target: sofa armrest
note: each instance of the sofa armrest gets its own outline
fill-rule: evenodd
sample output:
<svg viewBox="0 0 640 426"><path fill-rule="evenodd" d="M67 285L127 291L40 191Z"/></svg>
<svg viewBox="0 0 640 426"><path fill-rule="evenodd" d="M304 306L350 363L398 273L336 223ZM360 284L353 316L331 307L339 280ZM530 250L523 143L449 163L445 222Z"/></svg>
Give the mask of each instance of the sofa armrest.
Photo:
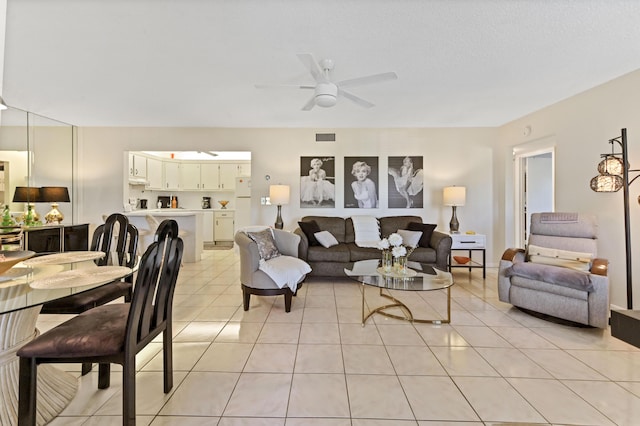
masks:
<svg viewBox="0 0 640 426"><path fill-rule="evenodd" d="M524 249L516 248L507 248L500 259L504 260L509 261L513 263L523 261L525 260L525 251Z"/></svg>
<svg viewBox="0 0 640 426"><path fill-rule="evenodd" d="M592 267L591 265L590 273L596 275L607 276L608 272L608 263L609 263L607 259L599 258L595 258L592 262Z"/></svg>
<svg viewBox="0 0 640 426"><path fill-rule="evenodd" d="M277 229L272 229L273 233L276 245L276 246L281 254L298 258L300 236L291 232L281 230Z"/></svg>
<svg viewBox="0 0 640 426"><path fill-rule="evenodd" d="M444 271L448 270L448 263L451 252L452 238L447 234L434 230L430 240L430 247L436 251L436 266L440 269Z"/></svg>
<svg viewBox="0 0 640 426"><path fill-rule="evenodd" d="M300 237L300 241L298 246L298 250L297 257L306 261L308 259L308 255L309 241L306 235L300 228L296 228L294 233Z"/></svg>

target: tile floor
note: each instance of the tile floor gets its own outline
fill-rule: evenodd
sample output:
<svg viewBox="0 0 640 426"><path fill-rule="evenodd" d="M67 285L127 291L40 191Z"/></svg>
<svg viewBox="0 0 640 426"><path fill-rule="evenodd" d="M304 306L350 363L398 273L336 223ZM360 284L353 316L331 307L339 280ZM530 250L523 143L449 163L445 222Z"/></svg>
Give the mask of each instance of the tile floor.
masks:
<svg viewBox="0 0 640 426"><path fill-rule="evenodd" d="M609 330L564 327L531 317L496 300L496 269L489 269L485 281L477 269L471 274L461 269L454 270L455 285L452 290L452 323L448 325L412 324L375 315L363 328L360 323L361 286L349 280L310 279L294 299L291 313L284 313L283 297L253 297L249 312L242 311L238 258L233 250L204 251L205 259L197 264L185 264L181 270L174 303L174 389L166 396L162 391L161 343L153 343L138 355L137 394L138 425L298 426L485 425L507 424L602 425L640 425L640 350L610 336ZM50 425L121 425L121 400L119 368L114 367L111 388L98 391L96 372L80 378L77 398ZM442 314L446 300L444 292L398 294L418 315L426 317ZM63 316L43 316L38 326L45 331ZM366 287L368 303L378 303L375 289ZM79 376L79 364L63 366Z"/></svg>

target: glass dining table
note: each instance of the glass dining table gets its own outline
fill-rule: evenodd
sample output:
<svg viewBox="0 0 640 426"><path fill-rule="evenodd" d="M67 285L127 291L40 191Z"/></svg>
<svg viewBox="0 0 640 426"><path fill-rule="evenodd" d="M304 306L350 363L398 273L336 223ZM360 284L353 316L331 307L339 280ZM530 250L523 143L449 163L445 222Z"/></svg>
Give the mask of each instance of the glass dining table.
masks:
<svg viewBox="0 0 640 426"><path fill-rule="evenodd" d="M0 425L17 425L19 359L16 354L19 348L39 335L36 322L43 303L84 291L121 279L132 274L135 270L121 266L98 266L92 261L105 255L103 252L80 251L59 253L32 258L17 264L0 276ZM38 368L38 422L46 423L59 414L69 403L77 391L77 379L72 375L51 365L45 364Z"/></svg>

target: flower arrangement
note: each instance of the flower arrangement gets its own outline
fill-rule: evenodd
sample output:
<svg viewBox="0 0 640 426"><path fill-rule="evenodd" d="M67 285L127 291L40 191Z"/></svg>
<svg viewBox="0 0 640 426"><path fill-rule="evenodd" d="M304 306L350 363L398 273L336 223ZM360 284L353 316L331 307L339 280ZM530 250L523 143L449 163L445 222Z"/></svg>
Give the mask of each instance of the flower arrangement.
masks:
<svg viewBox="0 0 640 426"><path fill-rule="evenodd" d="M383 256L382 260L384 272L389 272L392 270L391 261L391 257L393 257L393 267L398 273L405 274L407 273L407 259L416 247L408 247L403 244L403 237L397 233L392 233L387 237L382 239L378 244L378 248L383 251Z"/></svg>
<svg viewBox="0 0 640 426"><path fill-rule="evenodd" d="M406 256L407 257L412 253L415 247L411 247L407 248L403 243L403 239L401 235L397 233L392 233L387 237L383 238L378 244L378 248L382 250L391 250L392 256L395 258Z"/></svg>

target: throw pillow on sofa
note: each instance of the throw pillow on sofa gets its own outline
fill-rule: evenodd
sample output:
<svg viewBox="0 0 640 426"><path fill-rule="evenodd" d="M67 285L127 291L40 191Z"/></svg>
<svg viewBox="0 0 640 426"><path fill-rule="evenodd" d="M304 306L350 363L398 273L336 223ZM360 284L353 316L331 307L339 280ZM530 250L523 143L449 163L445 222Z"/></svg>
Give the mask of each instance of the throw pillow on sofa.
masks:
<svg viewBox="0 0 640 426"><path fill-rule="evenodd" d="M328 248L339 244L336 238L328 231L320 231L315 234L316 239L323 247Z"/></svg>
<svg viewBox="0 0 640 426"><path fill-rule="evenodd" d="M315 246L320 245L315 237L315 233L322 232L319 226L315 220L310 221L306 222L299 221L298 224L300 228L306 236L309 242L309 246Z"/></svg>
<svg viewBox="0 0 640 426"><path fill-rule="evenodd" d="M414 247L412 248L418 247L423 233L421 231L417 231L405 230L400 229L396 232L403 238L403 244L408 247Z"/></svg>
<svg viewBox="0 0 640 426"><path fill-rule="evenodd" d="M430 240L433 233L437 225L435 224L427 224L416 222L410 222L407 229L413 231L421 231L422 235L420 238L419 247L430 247Z"/></svg>

